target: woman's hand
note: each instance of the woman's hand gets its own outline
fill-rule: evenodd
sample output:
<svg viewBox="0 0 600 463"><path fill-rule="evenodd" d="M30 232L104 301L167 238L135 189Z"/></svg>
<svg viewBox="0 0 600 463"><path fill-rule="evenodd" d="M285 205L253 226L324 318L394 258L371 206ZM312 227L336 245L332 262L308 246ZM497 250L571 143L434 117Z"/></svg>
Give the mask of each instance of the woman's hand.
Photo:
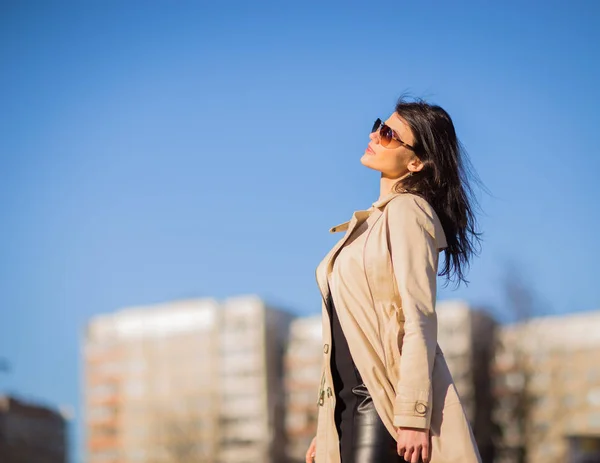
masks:
<svg viewBox="0 0 600 463"><path fill-rule="evenodd" d="M404 427L399 427L397 430L397 449L398 455L402 456L406 462L415 463L423 462L424 463L429 463L431 454L429 429L424 429Z"/></svg>
<svg viewBox="0 0 600 463"><path fill-rule="evenodd" d="M316 453L316 435L311 442L311 443L306 453L306 463L313 463Z"/></svg>

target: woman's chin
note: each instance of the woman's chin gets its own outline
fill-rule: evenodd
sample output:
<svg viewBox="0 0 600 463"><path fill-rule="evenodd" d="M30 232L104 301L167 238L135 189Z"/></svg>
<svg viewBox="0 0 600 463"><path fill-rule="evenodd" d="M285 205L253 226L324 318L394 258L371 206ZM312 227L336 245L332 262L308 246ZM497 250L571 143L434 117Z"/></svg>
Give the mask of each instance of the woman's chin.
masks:
<svg viewBox="0 0 600 463"><path fill-rule="evenodd" d="M375 157L373 155L366 153L361 157L360 161L364 166L372 169L377 170L373 157Z"/></svg>

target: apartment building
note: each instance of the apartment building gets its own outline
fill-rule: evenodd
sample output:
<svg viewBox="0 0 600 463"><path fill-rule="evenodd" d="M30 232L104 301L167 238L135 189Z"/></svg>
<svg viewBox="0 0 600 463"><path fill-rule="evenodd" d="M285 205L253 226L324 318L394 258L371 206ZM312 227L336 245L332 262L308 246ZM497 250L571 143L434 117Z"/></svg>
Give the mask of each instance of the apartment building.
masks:
<svg viewBox="0 0 600 463"><path fill-rule="evenodd" d="M477 310L462 300L439 301L436 308L438 321L438 341L454 380L465 411L473 430L483 461L490 462L494 459L494 426L492 418L493 397L491 393L491 377L490 368L494 353L497 324L493 317L483 310Z"/></svg>
<svg viewBox="0 0 600 463"><path fill-rule="evenodd" d="M45 406L21 400L4 394L0 399L0 462L5 463L66 463L67 457L66 419L62 413Z"/></svg>
<svg viewBox="0 0 600 463"><path fill-rule="evenodd" d="M211 299L187 300L121 310L113 314L99 316L90 321L85 340L85 381L87 448L90 463L141 462L145 463L232 462L278 461L277 456L283 453L283 388L281 384L283 348L292 314L267 307L260 298L249 296L218 302Z"/></svg>
<svg viewBox="0 0 600 463"><path fill-rule="evenodd" d="M473 333L471 323L472 309L465 303L461 301L442 301L437 304L438 324L438 341L450 370L469 420L472 421L475 411L475 401L472 341Z"/></svg>
<svg viewBox="0 0 600 463"><path fill-rule="evenodd" d="M216 432L218 420L218 388L214 386L214 378L218 378L218 304L211 300L190 300L122 310L117 313L95 317L89 324L85 344L85 381L87 448L89 462L183 462L215 455L217 442Z"/></svg>
<svg viewBox="0 0 600 463"><path fill-rule="evenodd" d="M497 352L494 363L494 391L497 403L494 415L495 420L503 431L499 445L500 454L497 461L501 463L524 462L531 463L577 461L600 461L600 363L600 311L536 318L523 323L503 327L499 332ZM588 456L594 452L596 456Z"/></svg>
<svg viewBox="0 0 600 463"><path fill-rule="evenodd" d="M286 459L287 463L303 463L305 459L305 454L312 439L316 435L317 405L317 399L321 365L323 355L321 314L294 320L290 327L290 335L285 356L286 419L285 428L287 436Z"/></svg>
<svg viewBox="0 0 600 463"><path fill-rule="evenodd" d="M286 436L284 427L285 407L285 392L283 382L284 371L283 360L285 348L289 335L289 326L294 318L293 314L266 306L263 301L255 297L242 297L228 300L222 306L220 332L220 377L219 398L221 403L219 429L220 437L216 462L221 463L253 463L258 462L279 463L284 461Z"/></svg>

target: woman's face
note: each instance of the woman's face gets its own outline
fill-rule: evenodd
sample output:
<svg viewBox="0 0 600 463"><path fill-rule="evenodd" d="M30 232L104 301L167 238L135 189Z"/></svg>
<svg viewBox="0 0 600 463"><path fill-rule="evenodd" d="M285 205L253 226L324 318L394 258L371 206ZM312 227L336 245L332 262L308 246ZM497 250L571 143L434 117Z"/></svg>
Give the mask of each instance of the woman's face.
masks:
<svg viewBox="0 0 600 463"><path fill-rule="evenodd" d="M422 164L412 150L404 146L394 139L386 146L382 146L379 130L370 134L370 141L360 162L367 167L379 171L387 178L398 178L410 171L418 171L422 166ZM414 136L409 126L395 111L384 123L394 131L396 139L398 138L408 145L414 146Z"/></svg>

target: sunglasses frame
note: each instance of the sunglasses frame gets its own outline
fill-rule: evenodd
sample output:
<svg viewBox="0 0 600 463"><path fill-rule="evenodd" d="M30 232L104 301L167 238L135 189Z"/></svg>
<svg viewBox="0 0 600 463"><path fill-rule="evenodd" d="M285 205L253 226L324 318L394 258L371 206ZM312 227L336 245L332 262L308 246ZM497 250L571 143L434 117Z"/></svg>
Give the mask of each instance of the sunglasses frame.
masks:
<svg viewBox="0 0 600 463"><path fill-rule="evenodd" d="M394 130L383 122L380 118L377 118L373 125L371 133L378 132L381 139L382 137L381 131L384 127L388 129L391 134L391 138L399 142L403 146L413 151L416 151L414 147L408 144L401 140ZM385 147L386 145L381 144Z"/></svg>

